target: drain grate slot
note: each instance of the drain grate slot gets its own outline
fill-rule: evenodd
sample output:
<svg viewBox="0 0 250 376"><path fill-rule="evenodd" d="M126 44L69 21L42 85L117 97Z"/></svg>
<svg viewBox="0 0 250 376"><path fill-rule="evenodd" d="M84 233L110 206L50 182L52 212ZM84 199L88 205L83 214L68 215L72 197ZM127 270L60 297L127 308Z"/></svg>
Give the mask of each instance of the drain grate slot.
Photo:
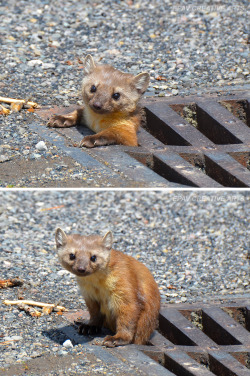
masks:
<svg viewBox="0 0 250 376"><path fill-rule="evenodd" d="M197 116L198 130L200 131L207 137L216 144L223 144L221 145L230 144L239 144L243 142L231 132L225 125L222 121L216 119L214 113L216 110L216 104L214 103L208 103L204 106L200 102L197 106ZM221 105L220 113L226 111ZM229 122L233 122L233 120L229 120Z"/></svg>
<svg viewBox="0 0 250 376"><path fill-rule="evenodd" d="M230 311L230 309L226 308L222 310L218 308L212 308L208 309L195 311L188 311L182 312L195 326L201 330L218 345L241 345L241 338L245 342L246 334L240 324L235 321L235 317L239 318L240 313L243 309L236 308L238 313L236 317L235 311ZM230 312L234 312L234 319L228 314L228 310ZM237 339L234 335L235 331L237 333L236 335L241 337ZM243 319L241 314L241 323Z"/></svg>
<svg viewBox="0 0 250 376"><path fill-rule="evenodd" d="M190 357L206 369L212 374L218 376L230 376L247 375L248 371L245 367L247 362L243 365L236 357L226 353L221 352L217 353L213 352L208 354L198 353L187 353ZM242 356L246 357L247 354L241 354L241 358Z"/></svg>
<svg viewBox="0 0 250 376"><path fill-rule="evenodd" d="M250 338L249 334L246 329L234 320L225 312L219 308L214 307L202 310L202 319L203 331L219 345L240 345L243 343L250 343Z"/></svg>
<svg viewBox="0 0 250 376"><path fill-rule="evenodd" d="M247 330L250 331L250 322L249 309L246 307L226 307L222 309L225 312L236 321L241 325Z"/></svg>
<svg viewBox="0 0 250 376"><path fill-rule="evenodd" d="M174 344L178 345L191 346L195 346L197 345L192 339L183 329L184 325L183 324L183 320L185 319L178 311L174 311L173 313L172 309L170 312L165 311L164 314L160 314L159 321L159 330L161 334ZM186 324L186 327L189 328L190 324ZM176 314L178 316L178 320L176 316Z"/></svg>
<svg viewBox="0 0 250 376"><path fill-rule="evenodd" d="M212 352L214 353L209 354L209 368L213 374L217 375L218 376L234 376L241 375L243 376L249 374L248 370L244 367L233 357L229 354L221 352L220 354Z"/></svg>
<svg viewBox="0 0 250 376"><path fill-rule="evenodd" d="M187 354L182 352L166 352L165 354L165 358L164 365L168 370L174 373L174 375L179 376L213 376L214 374L207 369L207 368L200 364L192 358Z"/></svg>
<svg viewBox="0 0 250 376"><path fill-rule="evenodd" d="M162 158L158 156L154 155L153 158L153 169L156 173L169 181L176 183L182 184L187 186L198 187L198 184L193 181L192 182L192 178L189 179L189 178L185 176L184 170L185 168L185 172L192 171L192 167L184 164L184 161L182 161L178 164L175 164L175 166L171 166L171 164L166 162L167 163L164 162L165 156L162 156ZM179 165L179 170L178 168Z"/></svg>
<svg viewBox="0 0 250 376"><path fill-rule="evenodd" d="M146 112L146 124L144 127L150 134L166 145L176 145L187 146L191 144L186 140L171 127L163 120L160 119L157 115L152 112L147 108L145 108Z"/></svg>
<svg viewBox="0 0 250 376"><path fill-rule="evenodd" d="M245 151L241 152L229 152L228 154L244 167L250 170L250 151Z"/></svg>
<svg viewBox="0 0 250 376"><path fill-rule="evenodd" d="M205 313L203 312L202 316L203 328L204 333L206 334L218 344L221 345L240 345L241 343L215 321Z"/></svg>
<svg viewBox="0 0 250 376"><path fill-rule="evenodd" d="M197 113L197 107L195 103L192 103L188 104L174 104L169 106L190 124L196 128L198 128Z"/></svg>
<svg viewBox="0 0 250 376"><path fill-rule="evenodd" d="M245 367L250 370L250 352L234 352L230 354L240 363Z"/></svg>
<svg viewBox="0 0 250 376"><path fill-rule="evenodd" d="M130 152L129 155L152 170L158 175L166 179L167 181L189 187L198 187L202 185L206 187L220 188L221 184L218 183L207 175L202 161L197 156L187 155L178 155L170 152L166 153L155 153L150 155L143 153Z"/></svg>
<svg viewBox="0 0 250 376"><path fill-rule="evenodd" d="M247 100L227 100L223 101L219 101L219 103L222 105L235 116L239 118L242 121L249 127L250 127L250 119L249 112L250 114L249 101Z"/></svg>
<svg viewBox="0 0 250 376"><path fill-rule="evenodd" d="M240 164L227 154L206 153L204 156L205 160L206 172L211 178L215 180L219 183L225 186L230 187L248 187L250 184L250 174L248 170L243 168Z"/></svg>

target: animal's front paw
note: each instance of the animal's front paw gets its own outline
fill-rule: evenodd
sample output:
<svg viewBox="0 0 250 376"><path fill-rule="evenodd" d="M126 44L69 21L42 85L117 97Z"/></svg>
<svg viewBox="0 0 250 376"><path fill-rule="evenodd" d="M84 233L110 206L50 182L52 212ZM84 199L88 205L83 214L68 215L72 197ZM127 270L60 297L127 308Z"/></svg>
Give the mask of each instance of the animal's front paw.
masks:
<svg viewBox="0 0 250 376"><path fill-rule="evenodd" d="M63 115L53 115L49 120L47 124L47 127L56 127L54 128L69 127L73 126L76 124L75 119L70 117L71 116Z"/></svg>
<svg viewBox="0 0 250 376"><path fill-rule="evenodd" d="M98 146L103 146L112 144L116 143L112 140L110 140L103 136L96 134L97 135L86 136L83 138L79 145L80 147L84 147L91 148Z"/></svg>
<svg viewBox="0 0 250 376"><path fill-rule="evenodd" d="M113 348L113 347L126 345L130 343L128 340L122 338L115 335L116 336L111 336L109 335L105 337L102 343L102 345L106 346L107 347Z"/></svg>
<svg viewBox="0 0 250 376"><path fill-rule="evenodd" d="M98 326L92 325L86 324L88 323L82 323L79 327L78 329L78 333L86 336L91 335L95 335L101 332L101 328Z"/></svg>
<svg viewBox="0 0 250 376"><path fill-rule="evenodd" d="M81 141L79 145L80 147L84 147L91 148L95 147L95 140L94 137L93 139L94 135L92 136L85 136Z"/></svg>

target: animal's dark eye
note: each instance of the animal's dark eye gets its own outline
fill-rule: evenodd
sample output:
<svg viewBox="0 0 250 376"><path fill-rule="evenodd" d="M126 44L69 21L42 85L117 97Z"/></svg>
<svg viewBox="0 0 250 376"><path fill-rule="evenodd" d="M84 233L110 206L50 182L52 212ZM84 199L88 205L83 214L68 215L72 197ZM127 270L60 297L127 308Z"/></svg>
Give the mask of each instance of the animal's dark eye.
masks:
<svg viewBox="0 0 250 376"><path fill-rule="evenodd" d="M97 257L94 255L90 257L90 260L93 262L95 262Z"/></svg>
<svg viewBox="0 0 250 376"><path fill-rule="evenodd" d="M74 260L76 258L75 254L71 253L69 256L70 260Z"/></svg>
<svg viewBox="0 0 250 376"><path fill-rule="evenodd" d="M118 100L120 97L120 93L114 93L112 96L113 99Z"/></svg>
<svg viewBox="0 0 250 376"><path fill-rule="evenodd" d="M95 85L92 85L90 89L90 92L94 93L94 91L95 93L97 89Z"/></svg>

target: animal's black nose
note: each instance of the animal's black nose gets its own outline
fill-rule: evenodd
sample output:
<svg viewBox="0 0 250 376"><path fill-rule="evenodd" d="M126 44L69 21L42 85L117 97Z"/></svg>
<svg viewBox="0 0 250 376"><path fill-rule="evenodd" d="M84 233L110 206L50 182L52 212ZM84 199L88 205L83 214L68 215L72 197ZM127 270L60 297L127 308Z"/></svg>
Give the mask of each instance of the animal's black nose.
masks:
<svg viewBox="0 0 250 376"><path fill-rule="evenodd" d="M94 109L97 110L101 110L102 107L100 103L99 102L95 102L93 105Z"/></svg>
<svg viewBox="0 0 250 376"><path fill-rule="evenodd" d="M78 267L77 271L82 274L86 273L85 272L85 269L81 267Z"/></svg>

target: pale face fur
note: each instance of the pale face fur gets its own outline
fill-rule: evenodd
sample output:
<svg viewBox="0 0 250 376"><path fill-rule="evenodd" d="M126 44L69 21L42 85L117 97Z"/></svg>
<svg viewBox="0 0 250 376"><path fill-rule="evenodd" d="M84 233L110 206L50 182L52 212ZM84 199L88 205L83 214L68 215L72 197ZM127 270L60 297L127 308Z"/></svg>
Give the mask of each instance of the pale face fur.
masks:
<svg viewBox="0 0 250 376"><path fill-rule="evenodd" d="M102 114L119 113L132 114L137 108L137 104L142 95L147 89L149 82L149 77L148 73L142 73L134 77L132 74L124 73L108 65L96 65L90 55L85 58L83 71L84 75L82 83L82 93L84 104L96 113Z"/></svg>
<svg viewBox="0 0 250 376"><path fill-rule="evenodd" d="M103 237L95 235L87 236L83 236L75 234L67 236L60 228L57 228L55 237L59 260L63 267L67 270L79 277L83 277L88 276L98 271L105 270L110 259L110 254L113 240L111 231L109 232Z"/></svg>

